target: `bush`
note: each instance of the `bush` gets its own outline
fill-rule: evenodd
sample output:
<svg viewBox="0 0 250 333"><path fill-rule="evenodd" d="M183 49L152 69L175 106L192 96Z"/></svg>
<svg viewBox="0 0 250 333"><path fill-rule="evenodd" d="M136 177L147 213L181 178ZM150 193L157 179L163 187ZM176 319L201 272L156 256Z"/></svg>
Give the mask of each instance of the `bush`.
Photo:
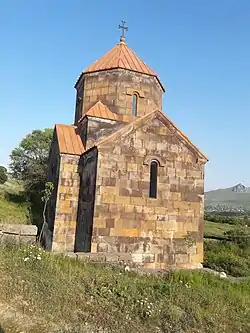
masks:
<svg viewBox="0 0 250 333"><path fill-rule="evenodd" d="M217 271L223 271L228 274L237 277L250 276L250 259L249 248L242 249L237 243L230 242L226 241L205 241L204 254L204 266L213 269Z"/></svg>
<svg viewBox="0 0 250 333"><path fill-rule="evenodd" d="M239 229L235 229L227 231L224 234L227 238L230 241L239 246L239 248L244 249L242 250L250 248L250 233L247 228L237 228Z"/></svg>
<svg viewBox="0 0 250 333"><path fill-rule="evenodd" d="M217 215L213 215L205 214L204 219L205 220L217 223L224 223L234 225L243 225L247 224L246 222L246 218L242 219L244 218L241 216L229 216Z"/></svg>
<svg viewBox="0 0 250 333"><path fill-rule="evenodd" d="M0 184L4 184L8 179L7 173L7 169L5 167L1 166L0 167Z"/></svg>

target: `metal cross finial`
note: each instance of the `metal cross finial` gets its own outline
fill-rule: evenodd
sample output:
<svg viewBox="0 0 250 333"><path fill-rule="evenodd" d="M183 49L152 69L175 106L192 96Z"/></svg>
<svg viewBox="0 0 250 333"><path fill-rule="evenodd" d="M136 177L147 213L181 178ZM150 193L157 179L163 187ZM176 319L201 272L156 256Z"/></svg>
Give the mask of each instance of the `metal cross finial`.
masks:
<svg viewBox="0 0 250 333"><path fill-rule="evenodd" d="M125 21L121 21L122 23L122 25L119 25L119 29L123 30L122 31L122 35L120 39L120 41L124 41L125 39L125 31L128 31L128 27L125 26L126 21L125 23Z"/></svg>

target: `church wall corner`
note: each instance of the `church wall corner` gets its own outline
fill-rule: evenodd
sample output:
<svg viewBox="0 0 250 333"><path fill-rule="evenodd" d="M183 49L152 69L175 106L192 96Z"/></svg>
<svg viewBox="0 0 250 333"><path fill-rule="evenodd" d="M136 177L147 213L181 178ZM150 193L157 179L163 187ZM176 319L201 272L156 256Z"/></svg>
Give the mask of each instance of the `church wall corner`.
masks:
<svg viewBox="0 0 250 333"><path fill-rule="evenodd" d="M58 184L55 218L54 225L52 247L52 251L74 251L75 234L77 215L78 208L79 188L80 179L79 178L79 162L80 156L73 155L61 154L60 159L61 160L60 165Z"/></svg>

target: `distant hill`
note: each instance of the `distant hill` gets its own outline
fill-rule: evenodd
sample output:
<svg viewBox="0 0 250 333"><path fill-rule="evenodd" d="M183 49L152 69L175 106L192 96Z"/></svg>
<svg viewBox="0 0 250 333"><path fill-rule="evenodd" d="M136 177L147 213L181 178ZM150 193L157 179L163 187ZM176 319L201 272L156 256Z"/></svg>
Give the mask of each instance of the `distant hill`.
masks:
<svg viewBox="0 0 250 333"><path fill-rule="evenodd" d="M224 210L222 211L233 210L250 210L250 188L240 183L236 185L229 188L213 190L211 191L205 192L205 203L206 209L213 210L214 206L218 210Z"/></svg>

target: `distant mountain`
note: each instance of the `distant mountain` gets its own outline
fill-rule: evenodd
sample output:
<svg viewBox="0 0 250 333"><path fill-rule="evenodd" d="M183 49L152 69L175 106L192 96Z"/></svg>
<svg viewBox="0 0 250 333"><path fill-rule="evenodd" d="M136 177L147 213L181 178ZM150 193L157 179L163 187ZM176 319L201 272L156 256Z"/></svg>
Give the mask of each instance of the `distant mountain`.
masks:
<svg viewBox="0 0 250 333"><path fill-rule="evenodd" d="M249 192L249 188L245 186L241 183L240 183L236 185L231 188L233 192L243 193L244 192Z"/></svg>
<svg viewBox="0 0 250 333"><path fill-rule="evenodd" d="M245 186L241 183L236 185L229 188L223 189L219 189L205 192L205 204L206 210L210 211L214 209L222 211L241 211L250 210L250 188Z"/></svg>

